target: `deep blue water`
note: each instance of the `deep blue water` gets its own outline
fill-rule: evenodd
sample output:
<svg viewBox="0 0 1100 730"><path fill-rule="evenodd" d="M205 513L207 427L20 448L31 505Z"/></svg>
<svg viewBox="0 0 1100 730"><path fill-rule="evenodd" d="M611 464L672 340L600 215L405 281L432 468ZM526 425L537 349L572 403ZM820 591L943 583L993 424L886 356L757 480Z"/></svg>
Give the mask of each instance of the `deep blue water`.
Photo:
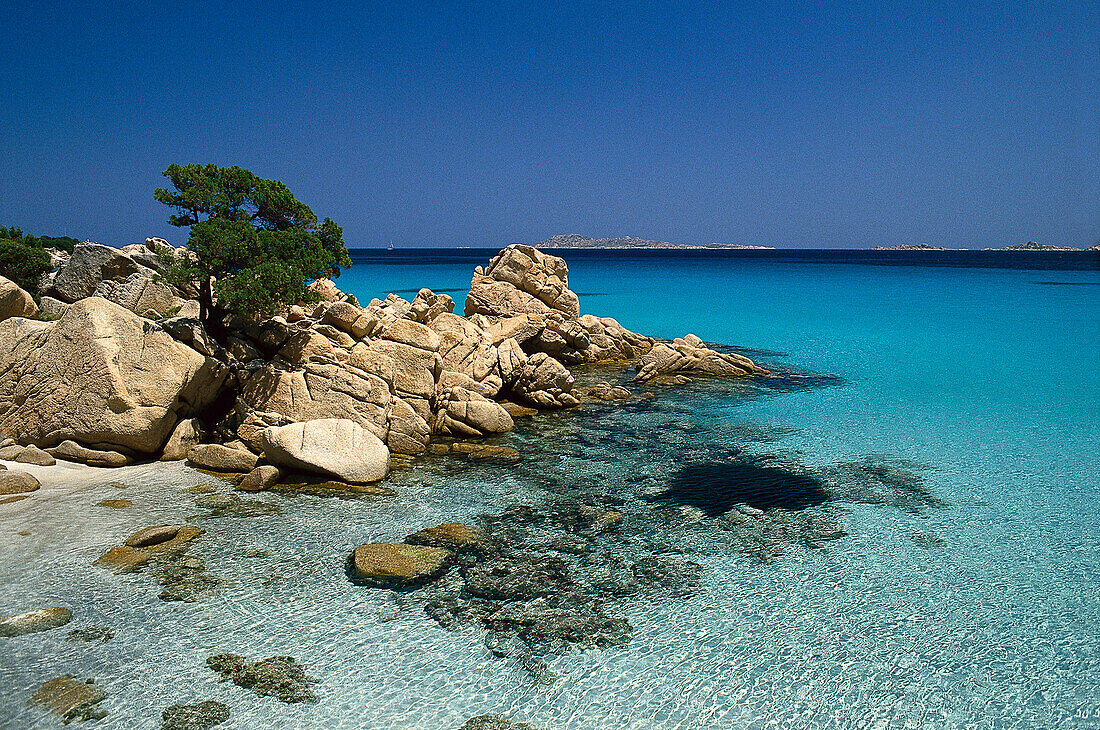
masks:
<svg viewBox="0 0 1100 730"><path fill-rule="evenodd" d="M779 374L753 383L696 382L642 401L526 420L500 441L524 453L518 465L424 464L394 473L398 499L368 502L264 494L282 513L258 519L198 518L207 532L191 549L222 582L215 598L192 604L164 603L149 575L112 576L88 564L139 526L201 514L184 488L210 479L179 465L139 466L80 475L74 495L48 498L66 480L42 469L42 495L0 509L0 615L43 605L68 605L76 615L73 626L112 625L116 638L100 646L66 642L63 629L0 643L0 728L52 727L54 722L23 702L45 678L64 672L93 677L110 693L101 727L156 728L166 705L217 698L233 707L227 728L456 728L473 715L495 712L545 728L880 727L1086 728L1100 726L1100 280L1099 255L1068 253L800 251L564 251L583 312L615 317L630 329L665 338L692 332L709 341L741 348ZM617 609L635 628L628 644L546 657L558 681L540 686L514 661L492 657L477 630L444 631L415 606L396 605L387 593L350 585L343 572L347 553L359 542L399 540L411 530L594 489L622 496L626 554L635 540L702 564L704 581L693 597L629 602ZM473 266L487 262L491 250L359 251L338 284L365 302L393 291L410 299L423 286L453 295L460 311ZM203 660L220 651L298 657L319 679L317 705L285 705L215 681ZM780 540L762 556L734 540L725 511L737 502L812 511L821 501L846 535L830 541ZM108 510L95 503L124 493L136 503L128 510ZM848 490L822 494L827 479Z"/></svg>

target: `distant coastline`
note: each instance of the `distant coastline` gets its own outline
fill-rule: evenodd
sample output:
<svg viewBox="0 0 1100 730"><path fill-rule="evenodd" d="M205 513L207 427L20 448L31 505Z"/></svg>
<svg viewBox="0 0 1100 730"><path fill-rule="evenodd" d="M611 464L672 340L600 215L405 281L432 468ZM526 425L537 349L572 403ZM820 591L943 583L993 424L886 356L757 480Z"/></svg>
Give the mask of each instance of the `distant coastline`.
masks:
<svg viewBox="0 0 1100 730"><path fill-rule="evenodd" d="M774 250L774 247L739 244L727 244L713 243L704 245L700 244L681 244L636 238L631 236L596 239L578 234L559 234L534 244L535 248L568 249L699 249Z"/></svg>

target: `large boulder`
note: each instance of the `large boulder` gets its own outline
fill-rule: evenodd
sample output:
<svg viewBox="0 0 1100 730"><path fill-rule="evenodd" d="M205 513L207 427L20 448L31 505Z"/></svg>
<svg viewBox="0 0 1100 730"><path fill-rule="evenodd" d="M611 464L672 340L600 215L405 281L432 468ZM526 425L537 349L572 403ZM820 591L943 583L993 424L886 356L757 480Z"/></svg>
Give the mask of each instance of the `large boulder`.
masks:
<svg viewBox="0 0 1100 730"><path fill-rule="evenodd" d="M187 464L212 471L238 473L248 473L256 467L258 459L256 455L248 451L218 444L200 444L191 448L187 455Z"/></svg>
<svg viewBox="0 0 1100 730"><path fill-rule="evenodd" d="M286 420L295 422L337 418L349 419L381 439L386 438L393 397L388 382L375 374L334 362L322 363L310 363L301 369L293 369L285 365L271 364L254 372L246 382L238 401L238 407L246 410L277 414Z"/></svg>
<svg viewBox="0 0 1100 730"><path fill-rule="evenodd" d="M54 277L50 294L65 302L72 303L84 298L92 296L98 286L103 282L109 280L121 282L134 274L140 274L144 277L151 278L155 272L149 267L137 262L126 253L115 248L91 242L84 242L76 245L70 258Z"/></svg>
<svg viewBox="0 0 1100 730"><path fill-rule="evenodd" d="M0 321L13 317L19 317L32 318L38 315L39 309L30 294L25 291L9 279L0 276Z"/></svg>
<svg viewBox="0 0 1100 730"><path fill-rule="evenodd" d="M227 375L223 365L193 350L126 309L96 296L74 303L60 320L50 324L15 318L0 322L0 435L47 448L69 439L94 448L148 454L158 453L180 416L189 416L210 404L218 395Z"/></svg>
<svg viewBox="0 0 1100 730"><path fill-rule="evenodd" d="M330 418L267 428L259 434L265 458L273 464L333 476L351 484L364 484L382 480L389 473L389 449L378 437L351 420Z"/></svg>

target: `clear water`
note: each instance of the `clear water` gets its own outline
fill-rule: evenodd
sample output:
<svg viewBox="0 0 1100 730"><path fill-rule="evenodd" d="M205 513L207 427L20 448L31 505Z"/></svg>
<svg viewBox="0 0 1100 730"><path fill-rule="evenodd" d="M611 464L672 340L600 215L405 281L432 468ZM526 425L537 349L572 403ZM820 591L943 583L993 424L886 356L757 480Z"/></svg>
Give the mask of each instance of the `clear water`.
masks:
<svg viewBox="0 0 1100 730"><path fill-rule="evenodd" d="M786 388L704 382L660 392L650 401L533 419L502 440L525 454L515 467L424 460L394 474L395 499L367 500L264 494L282 513L254 518L199 518L207 532L190 548L223 583L213 597L191 604L163 602L150 575L113 576L89 563L139 527L204 514L184 488L213 480L176 463L90 471L35 468L45 487L28 500L0 506L0 615L63 604L76 613L70 627L0 641L0 728L46 728L57 723L25 700L45 680L64 672L95 679L109 694L100 728L156 728L166 706L217 698L233 708L227 728L456 728L474 714L499 713L546 728L879 727L1100 727L1100 260L1090 255L646 253L573 252L568 257L583 311L613 316L632 329L666 338L691 331L706 340L768 351L755 355L769 365L837 376L818 388ZM359 542L398 540L415 529L594 488L623 494L626 534L656 536L705 567L703 586L693 597L627 601L616 610L635 627L628 645L545 657L560 679L540 686L513 660L493 658L475 627L445 632L415 605L397 605L389 592L352 586L343 574L346 555ZM843 500L828 507L848 535L815 548L792 544L766 562L729 547L714 520L634 498L668 483L686 463L720 463L726 453L759 454L821 470L874 455L912 460L940 506L921 509ZM339 284L364 300L395 290L410 298L420 285L451 292L461 306L472 268L487 252L378 252L361 257ZM216 680L204 658L224 650L250 656L293 655L317 678L317 704L287 705ZM66 641L69 628L111 626L116 638L103 644ZM95 502L125 496L136 504L112 511Z"/></svg>

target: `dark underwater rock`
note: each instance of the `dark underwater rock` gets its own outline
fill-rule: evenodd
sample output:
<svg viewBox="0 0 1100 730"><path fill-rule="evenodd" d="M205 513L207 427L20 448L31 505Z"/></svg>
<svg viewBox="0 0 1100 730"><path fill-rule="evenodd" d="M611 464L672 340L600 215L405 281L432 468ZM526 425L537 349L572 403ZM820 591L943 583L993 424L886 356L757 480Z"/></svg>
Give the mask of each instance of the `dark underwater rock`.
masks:
<svg viewBox="0 0 1100 730"><path fill-rule="evenodd" d="M685 597L693 595L700 586L703 567L696 563L667 556L655 555L641 558L631 566L631 572L639 582L652 585L658 585L667 589L675 595Z"/></svg>
<svg viewBox="0 0 1100 730"><path fill-rule="evenodd" d="M820 471L828 484L827 489L835 500L890 506L912 513L920 513L931 507L943 507L945 503L934 496L925 483L921 472L929 470L929 466L907 459L882 455L870 455L861 460L837 463Z"/></svg>
<svg viewBox="0 0 1100 730"><path fill-rule="evenodd" d="M194 705L173 705L162 712L162 723L161 730L207 730L227 721L230 716L230 709L226 704L215 701L205 701Z"/></svg>
<svg viewBox="0 0 1100 730"><path fill-rule="evenodd" d="M278 514L282 511L279 505L258 500L244 499L234 494L226 494L216 493L202 496L195 500L195 505L212 510L208 517L229 517L240 518L264 516Z"/></svg>
<svg viewBox="0 0 1100 730"><path fill-rule="evenodd" d="M75 721L104 718L108 713L96 707L108 694L94 685L94 680L78 681L69 674L46 681L31 697L28 704L35 705L44 705L65 724Z"/></svg>
<svg viewBox="0 0 1100 730"><path fill-rule="evenodd" d="M310 685L321 681L305 674L305 668L292 657L286 656L276 656L250 663L244 656L228 653L224 653L209 657L206 664L221 676L222 681L230 680L239 686L250 690L260 696L271 696L287 703L316 702L317 698Z"/></svg>
<svg viewBox="0 0 1100 730"><path fill-rule="evenodd" d="M164 588L159 595L160 599L168 601L195 602L213 593L220 583L219 579L205 572L203 561L195 557L184 555L177 555L168 558L157 565L156 572L158 581Z"/></svg>
<svg viewBox="0 0 1100 730"><path fill-rule="evenodd" d="M500 715L490 714L473 717L464 724L458 730L540 730L537 727L526 723L509 720Z"/></svg>
<svg viewBox="0 0 1100 730"><path fill-rule="evenodd" d="M114 636L113 630L108 627L99 627L93 626L71 631L67 634L67 639L71 641L96 642L106 642L112 639Z"/></svg>

